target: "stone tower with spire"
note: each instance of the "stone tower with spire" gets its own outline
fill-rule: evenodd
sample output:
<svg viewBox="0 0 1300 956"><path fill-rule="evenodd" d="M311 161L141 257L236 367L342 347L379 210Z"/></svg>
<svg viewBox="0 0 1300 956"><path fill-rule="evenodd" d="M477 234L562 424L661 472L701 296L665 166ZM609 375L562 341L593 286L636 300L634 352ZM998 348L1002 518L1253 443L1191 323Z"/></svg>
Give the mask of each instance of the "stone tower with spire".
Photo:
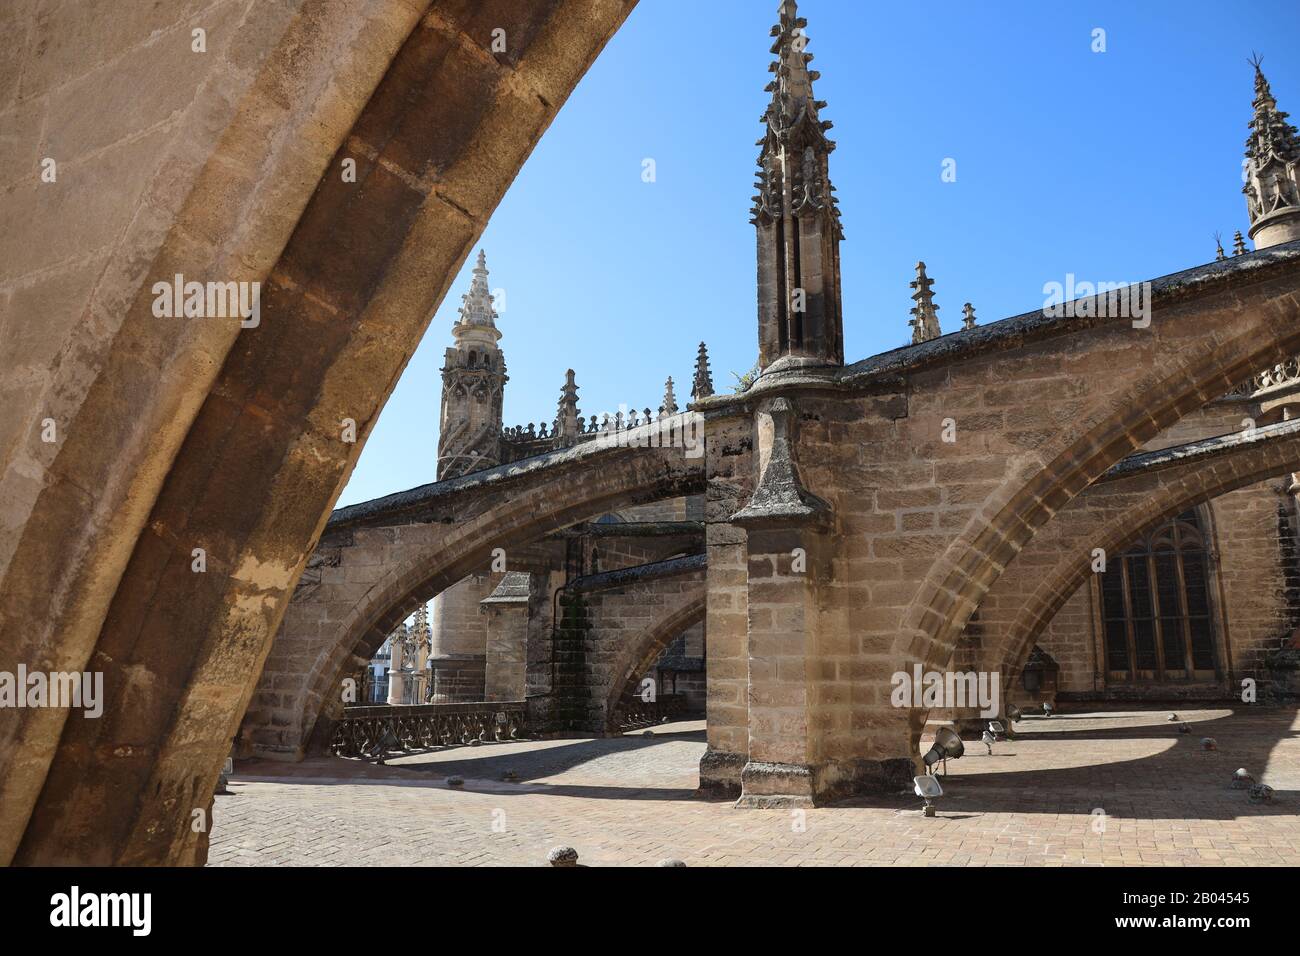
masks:
<svg viewBox="0 0 1300 956"><path fill-rule="evenodd" d="M437 468L437 480L449 479L498 464L502 423L503 390L507 379L504 356L498 345L501 335L495 324L496 314L487 282L488 273L484 251L479 251L470 289L463 297L458 320L453 327L454 344L445 353Z"/></svg>
<svg viewBox="0 0 1300 956"><path fill-rule="evenodd" d="M820 75L807 67L813 56L807 52L806 20L798 16L795 0L782 0L778 9L779 23L772 28L773 80L766 88L773 98L762 118L767 130L761 140L752 220L757 230L759 344L759 366L764 371L795 366L843 365L843 330L841 305L839 243L843 236L829 173L828 157L835 145L825 134L832 124L818 118L825 103L814 98L813 83Z"/></svg>
<svg viewBox="0 0 1300 956"><path fill-rule="evenodd" d="M1300 238L1300 141L1296 127L1287 122L1288 114L1279 110L1267 80L1261 70L1259 57L1251 60L1255 70L1254 115L1249 125L1251 132L1246 144L1246 181L1243 191L1247 198L1250 225L1249 234L1257 250Z"/></svg>

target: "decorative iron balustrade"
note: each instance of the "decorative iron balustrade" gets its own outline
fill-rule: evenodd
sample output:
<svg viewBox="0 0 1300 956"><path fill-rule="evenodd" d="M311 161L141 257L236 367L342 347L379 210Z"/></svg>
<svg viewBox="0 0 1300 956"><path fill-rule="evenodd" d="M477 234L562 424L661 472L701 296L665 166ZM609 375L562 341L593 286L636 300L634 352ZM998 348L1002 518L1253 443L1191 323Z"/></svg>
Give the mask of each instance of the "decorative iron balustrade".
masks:
<svg viewBox="0 0 1300 956"><path fill-rule="evenodd" d="M382 759L386 754L407 753L435 748L467 745L474 740L484 742L523 739L529 735L527 708L525 701L454 703L409 705L347 706L335 728L330 750L338 756Z"/></svg>
<svg viewBox="0 0 1300 956"><path fill-rule="evenodd" d="M619 729L624 732L637 729L644 728L679 719L683 716L686 710L686 697L682 695L662 695L653 701L643 701L637 696L620 716Z"/></svg>

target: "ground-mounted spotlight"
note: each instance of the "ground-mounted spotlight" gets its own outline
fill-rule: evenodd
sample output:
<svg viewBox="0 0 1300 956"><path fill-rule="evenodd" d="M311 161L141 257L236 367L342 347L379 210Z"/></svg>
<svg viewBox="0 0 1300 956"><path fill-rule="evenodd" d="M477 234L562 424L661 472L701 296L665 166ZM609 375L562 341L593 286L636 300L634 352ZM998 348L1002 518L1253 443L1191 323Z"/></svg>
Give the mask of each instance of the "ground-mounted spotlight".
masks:
<svg viewBox="0 0 1300 956"><path fill-rule="evenodd" d="M1006 736L1006 731L1003 725L1000 721L993 720L988 722L988 731L992 733L996 742L1002 742Z"/></svg>
<svg viewBox="0 0 1300 956"><path fill-rule="evenodd" d="M1190 724L1186 722L1182 722L1179 726L1178 730L1180 734L1191 734L1192 728Z"/></svg>
<svg viewBox="0 0 1300 956"><path fill-rule="evenodd" d="M1251 774L1244 768L1239 768L1232 774L1231 785L1233 789L1248 789L1255 784L1255 780Z"/></svg>
<svg viewBox="0 0 1300 956"><path fill-rule="evenodd" d="M1201 745L1204 751L1217 751L1217 741L1212 737L1206 737L1201 739Z"/></svg>
<svg viewBox="0 0 1300 956"><path fill-rule="evenodd" d="M981 739L987 748L989 756L993 756L992 745L997 739L991 730L985 730L982 735Z"/></svg>
<svg viewBox="0 0 1300 956"><path fill-rule="evenodd" d="M1052 717L1054 713L1054 707L1050 701L1043 701L1042 708L1044 717Z"/></svg>
<svg viewBox="0 0 1300 956"><path fill-rule="evenodd" d="M1179 716L1175 713L1170 713L1168 717L1167 716L1167 721L1172 722L1176 722L1180 720Z"/></svg>
<svg viewBox="0 0 1300 956"><path fill-rule="evenodd" d="M1021 719L1023 715L1021 709L1012 704L1008 704L1005 709L1008 720L1013 722Z"/></svg>
<svg viewBox="0 0 1300 956"><path fill-rule="evenodd" d="M936 811L933 801L944 794L938 779L932 775L922 775L914 777L914 793L924 799L923 816L934 818Z"/></svg>
<svg viewBox="0 0 1300 956"><path fill-rule="evenodd" d="M934 744L924 757L924 763L927 770L942 760L945 776L946 774L946 760L950 758L957 759L964 755L964 745L959 735L950 728L941 726L937 731Z"/></svg>

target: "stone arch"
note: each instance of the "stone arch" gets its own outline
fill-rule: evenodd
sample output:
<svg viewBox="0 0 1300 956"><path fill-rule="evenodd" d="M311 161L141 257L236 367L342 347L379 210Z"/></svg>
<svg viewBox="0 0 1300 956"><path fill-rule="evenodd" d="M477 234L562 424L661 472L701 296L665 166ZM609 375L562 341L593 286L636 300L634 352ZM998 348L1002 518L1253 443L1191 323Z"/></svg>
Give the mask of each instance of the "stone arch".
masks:
<svg viewBox="0 0 1300 956"><path fill-rule="evenodd" d="M1091 574L1091 551L1057 551L1057 561L1048 567L1032 563L1035 555L1048 550L1058 539L1086 537L1092 547L1102 547L1108 555L1118 554L1133 540L1176 515L1229 492L1300 468L1300 437L1293 421L1260 430L1261 438L1252 443L1235 436L1217 441L1229 451L1217 460L1199 461L1170 469L1177 474L1163 481L1159 471L1118 476L1099 483L1078 499L1079 507L1064 510L1053 520L1060 522L1060 531L1025 555L1029 559L1023 569L1012 565L1004 576L1009 585L1013 574L1030 575L1037 583L1026 598L1015 600L1020 608L1005 629L1000 627L981 657L984 667L999 669L1010 680L1022 670L1035 642L1055 614ZM1085 522L1088 496L1100 494L1128 498L1131 503L1107 516L1104 522ZM987 635L990 621L981 620Z"/></svg>
<svg viewBox="0 0 1300 956"><path fill-rule="evenodd" d="M605 701L606 729L611 732L617 731L619 716L635 697L637 687L636 682L681 633L706 619L706 600L703 594L663 618L656 621L624 646L612 668L613 680Z"/></svg>
<svg viewBox="0 0 1300 956"><path fill-rule="evenodd" d="M5 647L5 657L104 672L108 708L97 722L46 711L4 722L0 861L93 865L202 862L207 839L187 826L192 808L207 808L222 760L307 555L387 396L494 207L563 102L633 5L633 0L544 0L540 3L469 5L450 0L356 3L305 0L270 58L245 46L214 84L214 96L190 125L206 130L226 119L212 104L235 98L241 111L197 180L166 172L189 195L185 211L149 212L147 228L157 235L176 225L171 244L113 257L139 271L85 310L80 407L67 410L69 440L43 469L0 584L0 619L43 622ZM151 317L150 281L180 271L188 276L262 281L258 329L207 321L179 332ZM482 41L498 26L512 37L509 53L490 54ZM208 574L190 572L191 549L207 550ZM356 423L357 443L340 442L340 421ZM356 162L355 182L335 174L344 158ZM176 140L193 150L193 129L182 127Z"/></svg>
<svg viewBox="0 0 1300 956"><path fill-rule="evenodd" d="M1057 357L1083 352L1072 373L1061 376L1061 386L1090 367L1114 379L1102 388L1109 398L1079 421L1059 422L1044 443L1052 457L1028 456L1017 472L1008 475L936 560L906 611L891 653L905 671L915 662L931 671L948 665L958 638L1000 574L1051 518L1119 461L1190 412L1227 393L1254 370L1280 360L1300 347L1300 303L1281 254L1275 261L1266 250L1254 272L1219 274L1196 288L1183 288L1178 274L1157 281L1151 302L1160 322L1152 324L1149 342L1120 339L1133 333L1128 319L1110 319L1062 329L1044 340ZM945 388L982 387L985 370L978 360L968 365L956 360L945 369ZM927 713L919 708L907 712L909 754L915 754ZM1108 350L1130 348L1130 360L1145 353L1146 359L1124 372L1115 371ZM1030 323L1043 317L1036 315L1009 321ZM1091 314L1104 314L1104 307L1094 301ZM1147 374L1154 369L1165 374L1153 379Z"/></svg>
<svg viewBox="0 0 1300 956"><path fill-rule="evenodd" d="M522 546L546 534L605 511L698 491L702 484L702 468L673 449L607 448L588 443L515 465L506 465L338 512L317 549L322 553L339 550L339 602L325 584L312 583L310 593L296 595L283 621L243 733L252 736L256 724L268 738L257 741L259 748L298 757L310 746L318 748L327 741L342 705L334 690L360 659L368 660L415 603L428 600L472 572L489 565L493 548ZM264 695L282 702L275 713L260 704ZM304 671L297 663L304 658L312 662ZM365 589L357 598L349 597L356 588Z"/></svg>

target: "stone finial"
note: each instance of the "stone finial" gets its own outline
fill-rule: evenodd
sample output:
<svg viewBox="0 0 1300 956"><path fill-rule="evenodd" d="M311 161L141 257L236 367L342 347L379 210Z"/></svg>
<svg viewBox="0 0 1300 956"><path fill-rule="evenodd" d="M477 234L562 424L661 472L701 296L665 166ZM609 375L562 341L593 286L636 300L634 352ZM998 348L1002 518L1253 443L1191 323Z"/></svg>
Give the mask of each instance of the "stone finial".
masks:
<svg viewBox="0 0 1300 956"><path fill-rule="evenodd" d="M942 333L937 316L938 306L934 304L931 288L934 280L927 276L925 263L921 261L916 264L917 277L909 285L914 291L912 297L916 304L911 311L912 318L909 322L913 329L912 344L918 344L939 337Z"/></svg>
<svg viewBox="0 0 1300 956"><path fill-rule="evenodd" d="M695 367L691 396L693 400L710 396L714 394L714 388L709 363L709 359L705 342L701 341L699 345Z"/></svg>
<svg viewBox="0 0 1300 956"><path fill-rule="evenodd" d="M675 414L679 411L675 397L673 380L670 375L666 382L661 412L665 415L671 415Z"/></svg>
<svg viewBox="0 0 1300 956"><path fill-rule="evenodd" d="M1239 230L1235 232L1234 239L1234 256L1238 256L1247 252L1244 239L1242 234Z"/></svg>
<svg viewBox="0 0 1300 956"><path fill-rule="evenodd" d="M573 369L568 369L557 407L557 414L555 422L555 435L561 443L569 443L575 440L581 430L581 415L578 406L578 387L575 380L575 373Z"/></svg>
<svg viewBox="0 0 1300 956"><path fill-rule="evenodd" d="M1221 234L1215 231L1214 236L1216 243L1216 261L1222 261L1227 258L1221 243Z"/></svg>
<svg viewBox="0 0 1300 956"><path fill-rule="evenodd" d="M975 310L971 303L968 302L963 305L963 329L968 330L973 329L976 324L976 319Z"/></svg>
<svg viewBox="0 0 1300 956"><path fill-rule="evenodd" d="M1300 238L1300 137L1295 126L1287 122L1288 114L1279 110L1268 82L1261 69L1262 58L1256 55L1249 60L1255 71L1254 84L1253 116L1249 124L1251 132L1246 143L1246 182L1241 191L1246 195L1250 222L1249 233L1258 249Z"/></svg>

